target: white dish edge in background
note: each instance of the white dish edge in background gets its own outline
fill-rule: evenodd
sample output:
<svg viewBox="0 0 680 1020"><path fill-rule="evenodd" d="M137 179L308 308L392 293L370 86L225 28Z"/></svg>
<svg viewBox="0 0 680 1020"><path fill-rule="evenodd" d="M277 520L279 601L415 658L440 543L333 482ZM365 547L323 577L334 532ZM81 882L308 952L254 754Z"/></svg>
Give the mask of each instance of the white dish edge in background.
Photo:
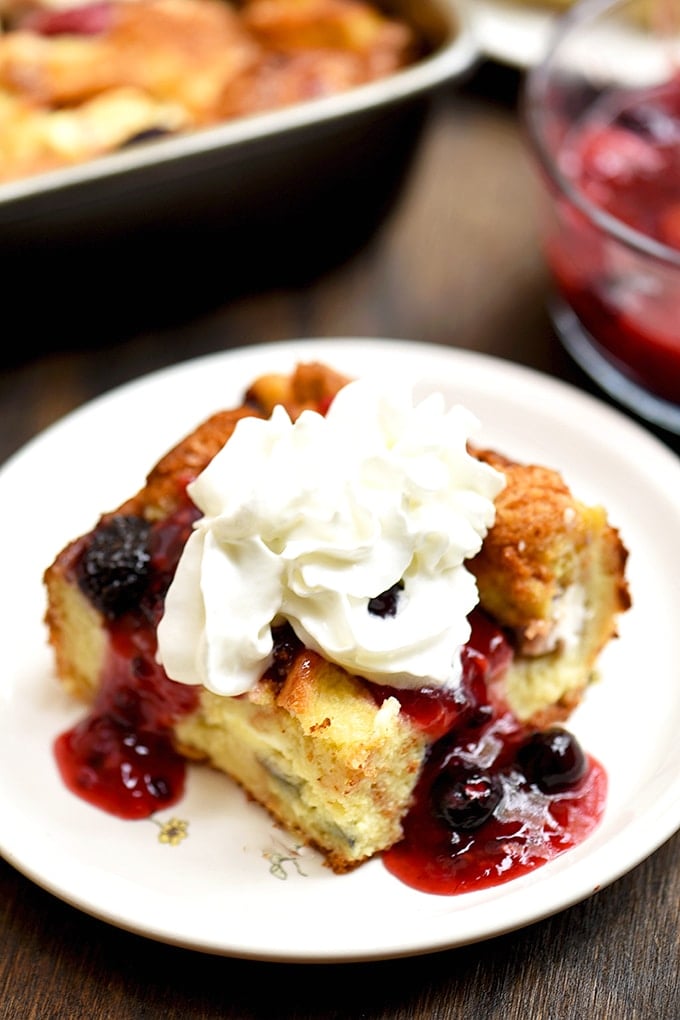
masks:
<svg viewBox="0 0 680 1020"><path fill-rule="evenodd" d="M574 18L574 7L553 9L516 4L509 0L471 0L470 6L473 28L480 50L489 58L527 71L541 62L551 49L561 16L566 20ZM653 35L639 30L636 26L608 21L594 26L582 39L579 55L593 82L624 81L632 87L650 86L668 77L672 50L666 55ZM572 42L572 61L577 54Z"/></svg>
<svg viewBox="0 0 680 1020"><path fill-rule="evenodd" d="M473 26L480 48L488 58L522 69L527 69L539 62L547 51L557 15L554 10L513 4L511 0L471 0L470 7Z"/></svg>
<svg viewBox="0 0 680 1020"><path fill-rule="evenodd" d="M131 383L74 412L27 445L0 470L3 523L0 544L4 573L0 611L6 623L3 680L0 689L0 853L27 877L70 904L113 925L164 942L216 954L287 962L344 962L410 955L468 944L525 926L583 900L636 866L680 827L680 691L675 680L680 648L675 616L680 590L680 462L656 439L624 416L575 389L517 365L477 354L415 342L350 338L282 342L231 351L179 365ZM332 874L313 851L302 851L225 777L199 767L190 769L186 798L154 821L124 822L88 806L63 788L52 757L52 740L84 714L57 686L42 620L45 605L41 574L61 547L134 492L155 460L213 410L238 404L244 389L259 373L290 370L299 360L321 360L351 375L392 373L416 381L418 394L440 388L450 402L464 402L483 422L478 439L522 460L538 461L560 469L576 494L588 502L603 501L631 552L629 564L634 607L621 621L620 638L605 649L602 682L592 687L570 724L587 749L603 762L611 778L607 810L599 829L581 846L527 876L494 889L452 897L419 894L400 883L375 859L345 877ZM188 822L188 837L177 844L159 842L160 826L174 818Z"/></svg>

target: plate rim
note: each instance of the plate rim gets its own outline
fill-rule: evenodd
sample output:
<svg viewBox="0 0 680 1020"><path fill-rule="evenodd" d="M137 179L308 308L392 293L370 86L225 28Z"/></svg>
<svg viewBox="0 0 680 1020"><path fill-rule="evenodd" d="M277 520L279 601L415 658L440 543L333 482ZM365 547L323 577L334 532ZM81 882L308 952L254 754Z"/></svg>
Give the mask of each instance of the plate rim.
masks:
<svg viewBox="0 0 680 1020"><path fill-rule="evenodd" d="M130 393L170 385L190 373L200 375L219 363L237 361L247 373L251 362L298 358L311 352L329 360L333 351L343 350L343 361L349 363L362 351L376 357L388 348L406 363L416 357L431 365L443 362L453 370L458 366L462 373L498 376L546 391L548 399L573 405L596 421L604 421L616 426L617 433L629 440L661 466L672 472L680 494L680 463L668 447L626 415L564 381L503 358L421 341L371 337L312 337L287 341L275 341L208 354L152 371L84 403L34 437L0 467L0 492L18 468L44 446L60 442L63 435L89 416L100 414ZM308 951L302 954L272 946L260 949L234 943L228 946L192 939L108 912L67 892L16 855L9 840L0 834L0 854L27 878L65 902L90 915L117 927L155 940L211 954L279 962L353 962L418 955L484 940L522 927L568 908L621 877L657 850L680 828L680 812L666 804L662 819L657 821L654 839L636 847L636 853L608 869L596 888L584 892L589 883L585 880L556 906L548 900L543 911L531 905L503 924L450 942L441 932L416 944L392 945L387 951L378 947L373 952L364 949L357 953L348 946L317 954ZM517 890L522 878L508 884ZM4 708L0 697L0 725ZM574 863L583 872L584 861ZM443 898L460 902L461 897Z"/></svg>

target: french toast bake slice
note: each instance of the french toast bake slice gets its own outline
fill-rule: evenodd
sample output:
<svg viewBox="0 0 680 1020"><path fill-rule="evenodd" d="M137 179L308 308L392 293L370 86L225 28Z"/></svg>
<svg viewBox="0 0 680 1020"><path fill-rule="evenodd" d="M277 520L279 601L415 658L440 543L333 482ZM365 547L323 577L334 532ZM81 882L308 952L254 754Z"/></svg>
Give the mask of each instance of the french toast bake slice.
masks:
<svg viewBox="0 0 680 1020"><path fill-rule="evenodd" d="M202 688L182 711L167 710L164 724L184 757L208 762L234 779L281 824L304 843L320 848L330 868L341 874L396 843L433 738L386 690L377 697L373 686L307 648L284 625L275 637L274 661L251 692L228 698ZM592 678L599 652L616 632L617 616L630 604L625 576L626 550L603 510L578 503L556 471L513 463L495 452L479 450L476 455L502 471L507 482L496 502L496 521L477 556L468 564L478 581L481 608L503 629L514 649L491 680L496 702L506 705L519 721L541 725L567 717ZM324 412L347 379L323 364L299 364L291 375L264 375L253 382L241 407L213 415L157 463L141 490L112 513L105 514L91 532L69 544L44 573L48 599L46 621L60 682L75 696L95 706L114 675L130 688L156 670L154 634L159 609L150 598L153 576L138 588L129 556L118 573L92 551L111 528L165 529L188 510L186 488L228 440L238 421L247 416L267 417L281 403L294 420L305 408ZM121 627L128 642L132 619L134 632L149 629L152 637L121 644ZM161 684L180 687L162 676Z"/></svg>

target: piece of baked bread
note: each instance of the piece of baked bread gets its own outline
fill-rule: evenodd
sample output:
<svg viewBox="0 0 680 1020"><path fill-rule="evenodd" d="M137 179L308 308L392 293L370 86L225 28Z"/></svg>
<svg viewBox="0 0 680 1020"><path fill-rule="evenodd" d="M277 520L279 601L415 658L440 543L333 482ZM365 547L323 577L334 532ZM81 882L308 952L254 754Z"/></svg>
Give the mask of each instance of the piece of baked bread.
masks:
<svg viewBox="0 0 680 1020"><path fill-rule="evenodd" d="M387 690L381 691L303 646L286 626L275 636L274 663L250 693L231 698L202 689L179 710L167 709L165 723L178 749L188 758L207 761L233 778L293 835L320 849L335 872L347 871L398 841L414 790L434 737ZM544 468L516 464L491 451L474 451L505 474L507 484L496 502L496 520L478 556L468 564L478 580L481 608L502 628L515 649L489 681L496 704L508 706L517 719L542 725L568 716L594 674L598 653L616 632L617 616L630 605L625 575L626 549L602 509L587 507L575 500L559 474ZM245 416L267 417L281 403L295 419L306 407L324 412L346 379L323 364L300 364L290 376L264 375L251 384L242 407L214 415L170 451L151 471L143 488L112 513L105 514L92 532L67 546L44 573L48 599L46 621L60 682L76 697L95 705L113 675L125 674L126 696L132 697L143 676L152 673L153 640L148 648L129 632L154 628L159 612L149 594L154 579L138 583L134 548L113 564L121 545L113 543L110 561L100 555L115 528L162 529L182 518L185 538L193 518L183 519L188 505L186 487L227 442L237 422ZM165 685L185 688L164 678Z"/></svg>
<svg viewBox="0 0 680 1020"><path fill-rule="evenodd" d="M574 497L558 472L542 466L517 464L493 451L476 451L478 456L504 473L507 485L496 498L496 520L479 553L469 565L477 580L481 605L512 636L515 655L503 681L505 697L517 718L540 726L568 717L594 675L599 654L616 632L617 615L630 606L625 576L626 552L617 531L609 525L604 507L585 505Z"/></svg>

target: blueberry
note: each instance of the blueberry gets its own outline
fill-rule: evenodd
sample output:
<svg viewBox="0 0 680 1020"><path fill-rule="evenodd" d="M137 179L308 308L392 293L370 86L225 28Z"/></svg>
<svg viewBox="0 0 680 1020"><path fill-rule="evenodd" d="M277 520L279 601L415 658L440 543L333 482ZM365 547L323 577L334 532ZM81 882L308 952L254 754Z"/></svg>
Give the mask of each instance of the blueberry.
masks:
<svg viewBox="0 0 680 1020"><path fill-rule="evenodd" d="M150 564L150 553L148 547L150 524L141 517L130 515L116 515L95 529L79 561L77 569L78 582L81 588L95 606L108 618L115 619L138 604L147 587Z"/></svg>
<svg viewBox="0 0 680 1020"><path fill-rule="evenodd" d="M404 582L400 580L384 592L375 597L371 598L368 603L368 610L371 614L383 617L388 616L394 616L397 611L398 600L400 592L404 589Z"/></svg>
<svg viewBox="0 0 680 1020"><path fill-rule="evenodd" d="M469 767L454 759L450 761L433 783L431 796L434 813L450 828L456 830L471 831L479 828L490 818L502 799L502 786L498 776L479 768Z"/></svg>
<svg viewBox="0 0 680 1020"><path fill-rule="evenodd" d="M556 727L547 731L534 733L517 750L517 762L528 781L538 787L543 793L556 793L565 791L579 782L586 773L587 764L585 755L577 739L565 729Z"/></svg>

